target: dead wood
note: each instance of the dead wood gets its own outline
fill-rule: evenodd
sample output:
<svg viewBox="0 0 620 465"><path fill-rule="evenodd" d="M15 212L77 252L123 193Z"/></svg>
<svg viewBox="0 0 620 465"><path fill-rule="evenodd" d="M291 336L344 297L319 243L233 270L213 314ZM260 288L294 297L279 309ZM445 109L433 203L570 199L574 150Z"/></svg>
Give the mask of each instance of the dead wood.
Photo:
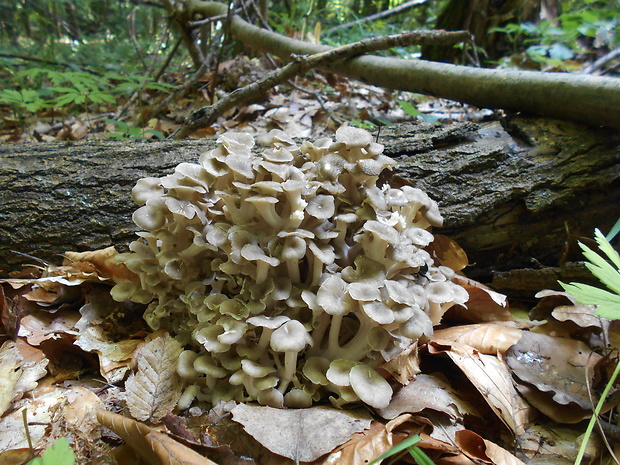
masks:
<svg viewBox="0 0 620 465"><path fill-rule="evenodd" d="M416 31L406 33L390 35L374 38L363 39L357 42L304 57L297 56L292 62L276 70L271 71L261 79L236 90L212 105L204 107L193 113L170 138L177 139L186 139L194 130L214 124L216 120L231 108L244 106L259 99L276 86L318 67L324 66L328 63L338 62L351 57L375 51L421 43L435 42L455 44L469 39L469 34L461 32L429 31Z"/></svg>
<svg viewBox="0 0 620 465"><path fill-rule="evenodd" d="M479 124L467 123L444 125L423 123L398 125L383 129L378 140L386 146L386 153L399 161L395 172L426 191L438 201L445 220L443 228L435 231L452 237L465 249L473 265L468 274L473 277L488 277L489 271L519 267L557 264L569 233L591 237L595 227L607 230L620 215L620 134L601 128L594 129L563 122L523 118ZM134 237L130 191L137 179L147 176L162 176L172 172L174 166L183 161L196 161L200 153L213 147L213 140L140 142L93 141L70 144L38 144L0 145L0 269L4 275L18 264L32 261L10 251L15 250L58 263L62 252L91 250L116 245L122 250Z"/></svg>
<svg viewBox="0 0 620 465"><path fill-rule="evenodd" d="M475 68L421 60L409 60L365 55L347 60L338 61L322 67L327 71L389 89L404 90L464 102L484 108L495 108L529 113L535 115L579 121L588 124L620 128L620 79L572 73L559 73L513 70ZM276 55L287 61L294 55L313 54L329 50L330 47L289 38L250 24L237 15L233 15L230 26L232 35L248 47ZM222 14L228 10L223 3L198 0L185 0L186 13L207 17Z"/></svg>

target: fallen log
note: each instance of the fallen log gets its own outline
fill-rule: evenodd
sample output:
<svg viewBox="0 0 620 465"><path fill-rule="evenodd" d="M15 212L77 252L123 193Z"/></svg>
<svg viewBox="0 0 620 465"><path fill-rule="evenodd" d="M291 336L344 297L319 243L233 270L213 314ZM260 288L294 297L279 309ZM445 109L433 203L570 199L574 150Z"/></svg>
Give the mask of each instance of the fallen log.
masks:
<svg viewBox="0 0 620 465"><path fill-rule="evenodd" d="M472 264L468 275L478 278L490 278L490 271L542 265L556 265L569 238L580 235L590 237L595 227L607 231L620 215L620 135L615 131L603 128L590 128L571 123L531 118L509 118L502 122L462 123L447 125L421 123L397 125L382 129L378 140L385 145L385 153L399 161L394 173L424 190L439 203L445 226L434 231L454 238L465 250ZM91 141L68 144L55 143L0 145L0 274L4 275L33 260L14 252L26 253L59 264L62 252L92 250L114 245L122 250L136 236L131 214L135 210L129 191L140 177L168 175L179 162L194 162L202 152L214 147L213 140L139 142Z"/></svg>

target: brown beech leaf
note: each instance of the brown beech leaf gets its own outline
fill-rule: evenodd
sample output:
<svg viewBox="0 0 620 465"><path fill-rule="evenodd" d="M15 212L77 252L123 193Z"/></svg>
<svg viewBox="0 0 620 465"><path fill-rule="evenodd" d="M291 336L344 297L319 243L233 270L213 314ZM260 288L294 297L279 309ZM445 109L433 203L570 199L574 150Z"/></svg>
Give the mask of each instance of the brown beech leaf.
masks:
<svg viewBox="0 0 620 465"><path fill-rule="evenodd" d="M457 343L469 345L482 353L494 355L498 353L505 353L510 347L518 342L522 335L522 330L516 328L514 324L510 322L504 323L483 323L479 324L455 326L435 331L432 337L433 340L443 344Z"/></svg>
<svg viewBox="0 0 620 465"><path fill-rule="evenodd" d="M518 394L513 384L511 376L506 366L494 356L483 354L471 347L463 344L452 343L447 346L442 346L436 342L430 342L428 350L432 353L445 352L459 368L482 395L487 403L505 425L515 434L522 434L529 419L530 408Z"/></svg>
<svg viewBox="0 0 620 465"><path fill-rule="evenodd" d="M31 348L21 340L15 341L6 341L0 348L0 416L7 410L12 402L20 399L24 393L31 391L37 387L37 381L47 374L46 366L50 363L40 352Z"/></svg>
<svg viewBox="0 0 620 465"><path fill-rule="evenodd" d="M386 408L379 409L378 412L383 418L390 419L395 418L403 413L418 413L426 409L431 409L439 412L443 412L453 419L462 419L465 414L469 414L476 415L474 408L467 402L459 398L449 384L437 377L431 375L419 374L416 379L399 390Z"/></svg>
<svg viewBox="0 0 620 465"><path fill-rule="evenodd" d="M569 427L552 423L547 424L537 424L527 429L525 433L518 438L517 449L523 453L530 463L561 465L573 465L582 442L583 428L579 426ZM602 441L600 435L592 434L588 442L582 464L593 464L598 459L602 451Z"/></svg>
<svg viewBox="0 0 620 465"><path fill-rule="evenodd" d="M467 256L464 250L453 240L446 236L439 234L434 234L434 239L430 246L432 249L432 253L439 261L441 265L447 266L456 271L459 271L465 268L469 264Z"/></svg>
<svg viewBox="0 0 620 465"><path fill-rule="evenodd" d="M181 382L176 370L177 360L182 350L181 345L167 333L162 336L155 338L137 350L134 357L137 362L137 370L135 374L131 374L125 385L127 393L126 400L132 417L141 421L150 420L156 423L174 408L180 396Z"/></svg>
<svg viewBox="0 0 620 465"><path fill-rule="evenodd" d="M110 429L124 440L134 451L137 455L149 465L217 465L216 463L165 435L143 424L129 418L100 409L97 413L97 418L100 424Z"/></svg>
<svg viewBox="0 0 620 465"><path fill-rule="evenodd" d="M565 338L561 338L530 332L525 332L521 340L506 352L506 363L520 380L533 386L543 393L547 393L552 401L564 407L571 405L577 406L581 409L586 411L591 409L591 403L588 391L588 381L592 386L592 379L586 380L586 372L593 373L591 369L602 357L594 352L583 342ZM538 407L542 405L534 400L535 392L524 391L525 396ZM545 413L553 417L553 409L546 409ZM561 417L565 422L568 418L560 411ZM542 399L539 395L535 398Z"/></svg>
<svg viewBox="0 0 620 465"><path fill-rule="evenodd" d="M362 433L356 433L345 443L314 465L366 465L372 460L388 450L396 444L409 436L409 433L394 433L393 431L412 417L409 413L398 417L385 424L373 420L369 428Z"/></svg>
<svg viewBox="0 0 620 465"><path fill-rule="evenodd" d="M109 278L116 282L125 281L138 282L138 277L130 271L121 263L116 260L118 253L114 247L112 246L101 250L82 252L65 252L65 256L74 267L81 263L86 264L91 264L100 276L105 278Z"/></svg>
<svg viewBox="0 0 620 465"><path fill-rule="evenodd" d="M269 407L262 407L239 404L232 411L234 421L240 423L248 433L265 447L276 454L301 462L311 462L330 452L338 446L348 441L353 434L367 429L370 425L370 417L362 412L344 411L326 407L316 407L304 409L280 409Z"/></svg>
<svg viewBox="0 0 620 465"><path fill-rule="evenodd" d="M74 344L79 347L84 351L97 353L99 357L100 369L101 373L109 383L114 383L122 380L128 371L132 356L140 341L130 339L117 342L110 340L101 327L95 326L91 326L80 333L79 337Z"/></svg>
<svg viewBox="0 0 620 465"><path fill-rule="evenodd" d="M509 309L508 301L506 296L497 292L478 282L462 276L458 275L452 281L462 286L468 292L469 296L466 306L455 306L449 310L448 316L452 319L457 319L469 322L487 322L510 321L513 319Z"/></svg>
<svg viewBox="0 0 620 465"><path fill-rule="evenodd" d="M481 437L477 434L468 430L463 430L456 433L456 440L457 444L468 457L475 461L495 465L526 465L522 461L506 450L496 444Z"/></svg>

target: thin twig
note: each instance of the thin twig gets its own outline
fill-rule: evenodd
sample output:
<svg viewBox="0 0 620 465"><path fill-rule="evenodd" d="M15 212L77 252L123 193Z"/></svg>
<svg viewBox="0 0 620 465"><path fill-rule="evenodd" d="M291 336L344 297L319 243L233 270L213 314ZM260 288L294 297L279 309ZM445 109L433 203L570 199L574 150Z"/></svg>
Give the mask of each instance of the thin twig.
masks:
<svg viewBox="0 0 620 465"><path fill-rule="evenodd" d="M385 10L375 14L353 21L330 28L327 32L331 33L335 31L351 27L360 24L386 18L393 15L402 13L413 7L427 2L427 0L411 0L391 9Z"/></svg>
<svg viewBox="0 0 620 465"><path fill-rule="evenodd" d="M397 47L404 47L434 38L444 43L452 41L454 43L469 39L469 33L462 31L451 32L441 31L414 31L405 33L365 39L358 42L304 57L294 56L292 62L277 70L271 72L261 79L233 92L213 105L201 108L189 117L179 129L172 134L169 138L180 139L184 138L196 129L208 126L214 123L218 117L228 110L236 106L242 106L256 99L275 86L317 67L367 53Z"/></svg>
<svg viewBox="0 0 620 465"><path fill-rule="evenodd" d="M605 55L599 58L591 64L585 68L582 72L585 74L591 74L597 70L601 69L608 63L616 58L620 57L620 47L611 51Z"/></svg>

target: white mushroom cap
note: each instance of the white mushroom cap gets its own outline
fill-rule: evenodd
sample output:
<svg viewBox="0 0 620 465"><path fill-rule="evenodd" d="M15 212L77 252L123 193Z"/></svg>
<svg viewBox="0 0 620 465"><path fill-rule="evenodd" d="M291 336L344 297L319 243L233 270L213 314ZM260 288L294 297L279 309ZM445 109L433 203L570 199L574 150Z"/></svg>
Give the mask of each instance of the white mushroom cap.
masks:
<svg viewBox="0 0 620 465"><path fill-rule="evenodd" d="M325 280L320 286L317 292L316 303L327 313L331 315L344 315L356 309L356 304L347 293L348 291L348 284L338 275L332 275Z"/></svg>
<svg viewBox="0 0 620 465"><path fill-rule="evenodd" d="M271 349L277 352L300 352L308 345L312 344L313 341L308 332L301 322L294 320L289 320L273 332L270 342Z"/></svg>
<svg viewBox="0 0 620 465"><path fill-rule="evenodd" d="M350 373L353 367L357 366L359 362L355 361L346 359L336 359L330 363L329 368L326 373L327 380L332 383L338 386L350 386Z"/></svg>
<svg viewBox="0 0 620 465"><path fill-rule="evenodd" d="M358 364L350 370L350 385L362 401L368 405L375 408L386 408L392 397L393 391L389 383L374 370L365 364Z"/></svg>
<svg viewBox="0 0 620 465"><path fill-rule="evenodd" d="M135 186L132 190L132 197L134 202L139 205L145 205L149 199L158 198L165 192L161 184L161 178L148 177L138 180Z"/></svg>
<svg viewBox="0 0 620 465"><path fill-rule="evenodd" d="M368 131L350 126L341 126L336 132L336 141L346 144L349 148L364 148L373 142L372 135Z"/></svg>

